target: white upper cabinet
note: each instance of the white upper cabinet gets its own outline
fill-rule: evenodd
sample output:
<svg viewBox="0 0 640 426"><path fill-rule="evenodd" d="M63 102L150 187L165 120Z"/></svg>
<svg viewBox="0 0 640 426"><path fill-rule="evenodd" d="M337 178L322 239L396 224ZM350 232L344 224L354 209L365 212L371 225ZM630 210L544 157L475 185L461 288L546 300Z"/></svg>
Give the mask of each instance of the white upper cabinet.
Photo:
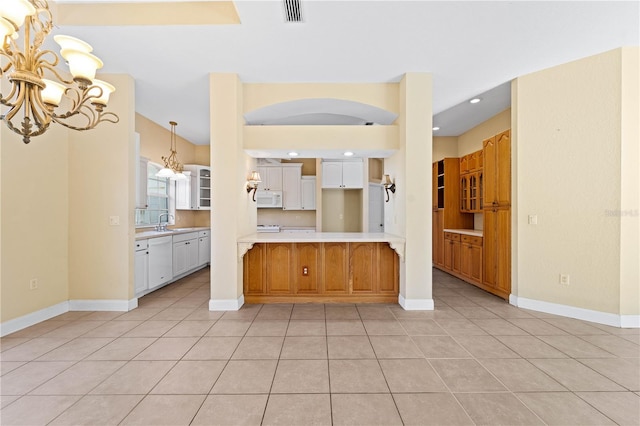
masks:
<svg viewBox="0 0 640 426"><path fill-rule="evenodd" d="M266 190L283 191L283 168L279 166L260 166L256 168L260 176L262 181L259 183L258 188L260 190Z"/></svg>
<svg viewBox="0 0 640 426"><path fill-rule="evenodd" d="M316 176L303 176L301 179L301 197L302 201L301 210L316 210Z"/></svg>
<svg viewBox="0 0 640 426"><path fill-rule="evenodd" d="M183 172L187 179L183 180L179 180L175 182L176 188L175 197L176 209L181 210L191 210L191 172L187 171Z"/></svg>
<svg viewBox="0 0 640 426"><path fill-rule="evenodd" d="M140 137L139 133L135 133L135 160L136 168L135 172L136 182L135 187L136 185L136 208L141 209L147 209L147 170L149 159L140 156Z"/></svg>
<svg viewBox="0 0 640 426"><path fill-rule="evenodd" d="M322 188L328 188L351 189L362 189L364 181L363 174L363 165L362 161L323 161L322 166Z"/></svg>
<svg viewBox="0 0 640 426"><path fill-rule="evenodd" d="M300 210L302 207L301 180L301 172L302 164L294 166L282 168L282 180L283 202L283 210Z"/></svg>
<svg viewBox="0 0 640 426"><path fill-rule="evenodd" d="M179 191L187 191L190 193L188 203L183 205L188 205L188 207L178 207L178 201L176 200L176 209L201 210L210 210L211 206L211 170L209 166L195 165L184 165L184 172L190 172L190 179L180 181L176 181L176 197ZM183 201L187 201L187 196L183 194Z"/></svg>

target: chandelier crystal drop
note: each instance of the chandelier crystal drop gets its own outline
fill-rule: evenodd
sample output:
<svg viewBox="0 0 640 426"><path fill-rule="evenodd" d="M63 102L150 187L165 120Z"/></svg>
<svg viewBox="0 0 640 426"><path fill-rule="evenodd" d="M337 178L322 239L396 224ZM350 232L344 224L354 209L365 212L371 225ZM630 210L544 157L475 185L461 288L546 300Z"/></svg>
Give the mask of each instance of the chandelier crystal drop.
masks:
<svg viewBox="0 0 640 426"><path fill-rule="evenodd" d="M183 172L183 165L179 163L177 158L176 137L175 128L178 124L174 121L170 121L171 130L170 149L170 153L168 157L163 156L161 157L165 165L156 175L158 177L169 178L172 180L183 180L187 179L186 175Z"/></svg>
<svg viewBox="0 0 640 426"><path fill-rule="evenodd" d="M79 131L92 129L102 122L118 123L119 119L116 114L104 111L114 87L108 83L95 79L96 70L103 66L102 61L91 53L92 47L83 41L69 36L58 35L53 38L61 48L61 55L68 64L72 79L65 79L56 68L60 60L52 50L41 50L42 45L53 27L52 17L47 0L0 0L0 77L7 78L10 85L9 94L0 93L0 103L9 110L0 114L0 119L14 132L22 136L25 144L30 143L30 138L45 133L52 121L68 128Z"/></svg>

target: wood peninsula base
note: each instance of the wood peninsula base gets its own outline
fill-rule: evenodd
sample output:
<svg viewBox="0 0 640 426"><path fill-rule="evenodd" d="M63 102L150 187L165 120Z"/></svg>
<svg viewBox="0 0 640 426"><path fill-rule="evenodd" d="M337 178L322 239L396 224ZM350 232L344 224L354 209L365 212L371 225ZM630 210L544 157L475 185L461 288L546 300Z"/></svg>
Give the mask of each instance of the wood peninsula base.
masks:
<svg viewBox="0 0 640 426"><path fill-rule="evenodd" d="M399 257L388 241L369 241L363 238L355 238L356 241L333 241L324 234L319 234L315 239L307 237L302 241L285 241L296 237L284 237L274 240L256 242L243 254L244 298L246 303L397 303L399 288Z"/></svg>

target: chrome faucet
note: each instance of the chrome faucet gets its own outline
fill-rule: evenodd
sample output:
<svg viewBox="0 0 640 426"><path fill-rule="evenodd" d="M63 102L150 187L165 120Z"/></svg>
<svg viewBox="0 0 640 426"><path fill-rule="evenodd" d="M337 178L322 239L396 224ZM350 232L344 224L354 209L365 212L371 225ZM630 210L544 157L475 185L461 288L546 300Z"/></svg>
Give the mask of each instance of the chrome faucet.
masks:
<svg viewBox="0 0 640 426"><path fill-rule="evenodd" d="M168 213L161 213L158 218L158 223L155 227L156 231L158 231L163 232L167 230L168 222L169 222L169 218L174 218L175 220L174 216ZM162 223L161 218L166 215L168 220L164 223Z"/></svg>

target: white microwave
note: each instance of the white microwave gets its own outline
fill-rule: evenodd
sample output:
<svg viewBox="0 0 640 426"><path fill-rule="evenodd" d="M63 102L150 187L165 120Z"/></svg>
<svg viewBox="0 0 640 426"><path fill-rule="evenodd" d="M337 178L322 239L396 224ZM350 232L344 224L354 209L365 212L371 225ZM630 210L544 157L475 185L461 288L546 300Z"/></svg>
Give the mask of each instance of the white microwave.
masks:
<svg viewBox="0 0 640 426"><path fill-rule="evenodd" d="M262 190L256 191L256 196L257 208L282 208L282 200L283 196L282 191Z"/></svg>

